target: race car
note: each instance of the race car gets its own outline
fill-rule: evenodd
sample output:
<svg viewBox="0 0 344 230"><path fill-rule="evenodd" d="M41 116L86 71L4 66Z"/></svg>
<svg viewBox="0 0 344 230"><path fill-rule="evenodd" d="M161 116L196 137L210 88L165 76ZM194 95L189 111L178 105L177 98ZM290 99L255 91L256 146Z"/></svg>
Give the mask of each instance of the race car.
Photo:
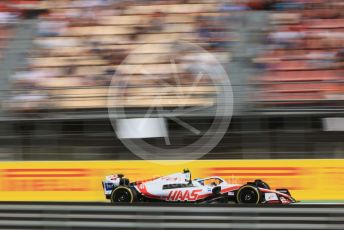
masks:
<svg viewBox="0 0 344 230"><path fill-rule="evenodd" d="M113 203L153 202L182 202L205 203L229 203L234 202L240 204L257 204L262 203L271 204L275 203L280 204L286 204L295 203L296 201L290 194L288 189L281 189L271 190L268 184L261 180L257 180L242 185L238 184L230 184L221 178L216 176L204 178L192 179L190 170L184 170L183 172L141 181L131 182L121 174L107 175L102 183L105 196Z"/></svg>

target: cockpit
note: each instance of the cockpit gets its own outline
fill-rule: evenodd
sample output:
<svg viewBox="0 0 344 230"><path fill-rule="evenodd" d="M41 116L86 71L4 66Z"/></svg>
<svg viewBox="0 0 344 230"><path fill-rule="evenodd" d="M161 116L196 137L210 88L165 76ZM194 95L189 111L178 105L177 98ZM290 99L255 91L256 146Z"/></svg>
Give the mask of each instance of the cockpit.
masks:
<svg viewBox="0 0 344 230"><path fill-rule="evenodd" d="M195 180L203 186L206 186L213 187L217 186L224 182L224 180L218 177L208 177L210 178L201 179L197 179Z"/></svg>

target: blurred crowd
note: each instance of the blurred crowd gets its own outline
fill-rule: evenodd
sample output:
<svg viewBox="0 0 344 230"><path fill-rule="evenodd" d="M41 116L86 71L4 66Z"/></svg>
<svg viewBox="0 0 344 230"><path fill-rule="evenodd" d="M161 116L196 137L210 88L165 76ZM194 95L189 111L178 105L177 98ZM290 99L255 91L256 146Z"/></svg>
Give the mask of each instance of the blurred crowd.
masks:
<svg viewBox="0 0 344 230"><path fill-rule="evenodd" d="M100 0L74 0L72 1L37 1L37 36L33 39L34 48L27 53L27 67L20 69L10 77L12 88L16 90L8 106L11 111L33 111L39 109L94 109L106 107L107 88L114 76L118 74L117 68L123 61L128 54L132 54L132 60L125 64L130 65L127 72L121 73L123 77L134 75L127 84L142 87L149 85L155 87L159 87L158 81L165 79L170 85L175 74L171 68L171 55L175 50L175 43L181 40L198 44L206 50L215 53L226 62L227 49L232 39L227 30L226 14L220 1L122 1ZM190 82L194 73L191 68L179 63L186 60L184 55L183 60L174 60L174 64L186 69L179 71L183 77L180 83ZM130 92L127 92L122 105L139 106L144 107L150 105L145 102L133 104L128 98ZM205 55L193 55L193 63L198 61L210 66ZM142 76L142 70L132 71L137 67L143 65L144 69L148 71L150 76ZM141 47L145 50L135 52L135 48ZM141 95L136 92L131 94L136 98ZM176 105L184 102L170 102L170 104ZM190 104L199 104L194 101ZM183 51L186 56L188 51Z"/></svg>
<svg viewBox="0 0 344 230"><path fill-rule="evenodd" d="M259 91L257 95L258 100L269 105L280 106L298 106L313 105L320 106L324 105L334 107L343 106L342 102L344 98L344 84L343 79L344 73L343 69L344 65L343 59L344 47L344 16L343 12L344 6L344 1L306 0L308 1L279 1L273 6L274 11L269 15L270 21L270 27L264 33L263 45L258 55L253 61L256 67L264 72L262 76L255 78Z"/></svg>
<svg viewBox="0 0 344 230"><path fill-rule="evenodd" d="M17 9L12 7L11 6L7 4L7 1L4 1L0 2L0 58L2 58L4 49L7 47L7 42L8 40L12 35L13 24L16 23L19 16L19 13Z"/></svg>
<svg viewBox="0 0 344 230"><path fill-rule="evenodd" d="M324 99L343 100L343 32L344 21L343 14L344 2L339 0L157 0L31 0L22 1L1 1L0 7L1 39L7 35L9 26L19 20L36 19L36 35L33 39L34 48L25 54L27 58L27 67L19 69L9 79L13 92L7 108L13 111L32 111L52 109L97 109L106 107L107 88L115 75L120 76L122 81L128 75L132 76L128 84L139 88L150 86L150 92L160 87L158 83L160 79L165 79L170 86L176 84L174 78L175 70L170 68L171 62L171 53L175 52L175 42L182 40L197 44L205 50L214 54L217 59L225 65L229 62L230 47L237 39L230 26L234 13L257 11L267 11L270 25L260 31L263 38L258 54L252 60L259 74L253 77L258 89L252 100L277 105L308 103L324 103ZM201 53L192 55L193 61L187 65L183 64L192 51L183 52L183 55L179 55L175 62L181 70L177 70L182 80L179 84L192 85L197 75L197 66L205 66L211 72L212 63ZM133 107L148 106L147 102L137 103L140 96L148 101L147 92L130 91L125 93L127 98L118 103L122 105L129 104ZM182 104L198 105L205 102L197 99L208 96L209 88L203 96L198 93L194 101L188 100ZM124 60L127 67L119 74L117 68ZM149 76L142 73L142 65L145 70L149 72ZM203 85L210 85L209 80L204 80ZM134 53L129 60L124 58ZM135 51L136 47L141 47L141 51ZM131 95L133 101L127 101Z"/></svg>

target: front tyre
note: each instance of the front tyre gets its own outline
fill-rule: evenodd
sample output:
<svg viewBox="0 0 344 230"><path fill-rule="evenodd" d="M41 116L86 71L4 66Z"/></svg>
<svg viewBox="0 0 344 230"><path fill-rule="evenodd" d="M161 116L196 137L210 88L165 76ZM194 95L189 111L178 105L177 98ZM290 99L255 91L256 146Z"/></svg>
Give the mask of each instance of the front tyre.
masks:
<svg viewBox="0 0 344 230"><path fill-rule="evenodd" d="M259 203L261 198L261 194L258 188L254 186L250 185L244 185L238 190L236 198L237 198L237 202L240 204L257 204Z"/></svg>
<svg viewBox="0 0 344 230"><path fill-rule="evenodd" d="M119 186L112 191L110 199L111 201L111 203L132 203L135 201L136 197L136 196L135 192L128 187L124 186Z"/></svg>

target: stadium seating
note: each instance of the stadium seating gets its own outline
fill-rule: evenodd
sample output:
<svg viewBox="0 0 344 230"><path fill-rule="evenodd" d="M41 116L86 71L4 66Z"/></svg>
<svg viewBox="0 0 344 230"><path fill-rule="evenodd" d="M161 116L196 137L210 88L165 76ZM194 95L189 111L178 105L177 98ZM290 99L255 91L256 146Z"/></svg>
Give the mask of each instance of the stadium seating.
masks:
<svg viewBox="0 0 344 230"><path fill-rule="evenodd" d="M137 95L117 100L119 106L138 107L152 106L152 99L159 95L159 79L165 79L169 83L176 73L186 77L182 80L183 84L192 84L192 79L183 68L174 68L170 60L174 42L180 40L192 42L201 46L211 52L223 63L228 63L230 57L227 47L219 45L222 39L227 41L224 26L218 18L225 14L219 11L219 0L196 1L152 1L148 4L143 4L139 1L132 1L128 3L118 1L75 1L36 1L36 7L48 11L39 17L37 36L34 40L34 48L28 55L29 70L24 70L32 73L36 71L43 75L44 80L31 82L31 93L36 90L43 93L47 103L38 104L31 110L42 109L58 110L79 109L98 109L107 107L107 89L113 75L126 56L130 54L120 69L122 77L131 76L127 85L133 85L141 92L151 91L150 95ZM188 95L183 97L178 96L174 90L167 90L167 94L156 104L162 106L181 106L207 105L213 103L213 99L204 97L210 93L206 86L195 85L193 91L187 90ZM213 34L222 33L217 38L213 36L211 43L216 43L216 47L199 37L198 32L202 18L210 23L212 28L217 30ZM14 95L11 109L19 112L23 97L17 103ZM16 78L11 78L13 85L19 87L24 83Z"/></svg>
<svg viewBox="0 0 344 230"><path fill-rule="evenodd" d="M340 14L340 9L343 9L343 5L338 5L339 8L333 7L336 1L307 1L303 8L291 10L279 11L272 11L270 18L271 25L273 29L268 33L267 38L271 43L262 48L266 50L252 61L265 71L262 75L254 77L254 84L256 84L259 93L254 95L254 100L264 105L271 106L310 104L317 105L321 104L325 106L333 104L333 100L337 100L337 104L343 100L344 88L343 78L344 74L343 69L343 59L338 56L342 49L344 44L343 30L344 24L343 14ZM309 10L309 7L314 7L314 10Z"/></svg>
<svg viewBox="0 0 344 230"><path fill-rule="evenodd" d="M0 3L0 60L3 56L3 51L7 46L8 41L13 35L13 27L17 21L18 15L18 13L16 9L4 3Z"/></svg>
<svg viewBox="0 0 344 230"><path fill-rule="evenodd" d="M17 9L36 9L41 11L37 25L37 34L33 41L34 47L27 56L28 69L18 71L19 75L40 75L32 81L29 77L19 78L15 76L9 78L14 89L24 88L27 94L13 95L13 106L19 96L19 102L32 99L32 94L44 95L44 103L30 109L42 109L46 104L50 110L67 110L73 108L91 109L106 108L106 93L93 94L94 90L105 92L115 74L122 77L115 79L116 83L121 84L121 80L126 80L128 86L153 90L157 89L162 80L173 85L174 73L182 76L182 84L191 85L194 77L177 62L178 68L174 68L170 60L175 48L173 47L174 41L185 41L197 44L207 51L212 53L221 63L229 63L230 57L227 44L235 40L229 33L229 21L222 18L235 13L220 9L223 1L219 0L185 1L174 0L158 1L95 1L66 0L56 1L50 0L17 1ZM339 59L344 45L343 32L344 19L342 14L343 4L339 1L308 0L299 8L287 9L268 8L270 24L265 34L265 44L252 62L265 73L254 75L252 82L257 87L258 95L254 92L252 99L260 105L280 105L281 99L285 105L318 103L320 99L325 106L327 99L331 104L334 98L339 102L343 94L343 59ZM183 102L175 98L175 92L171 91L169 96L170 102L160 102L165 105L202 105L209 92L205 91L189 97L185 97ZM82 101L63 90L73 90L86 93ZM137 106L149 106L154 94L150 99L136 100ZM124 99L119 104L133 108L136 104ZM0 48L4 37L8 37L9 31L0 32ZM205 81L195 87L201 89L210 82ZM251 6L251 10L259 10L259 7ZM20 111L20 106L14 110Z"/></svg>

